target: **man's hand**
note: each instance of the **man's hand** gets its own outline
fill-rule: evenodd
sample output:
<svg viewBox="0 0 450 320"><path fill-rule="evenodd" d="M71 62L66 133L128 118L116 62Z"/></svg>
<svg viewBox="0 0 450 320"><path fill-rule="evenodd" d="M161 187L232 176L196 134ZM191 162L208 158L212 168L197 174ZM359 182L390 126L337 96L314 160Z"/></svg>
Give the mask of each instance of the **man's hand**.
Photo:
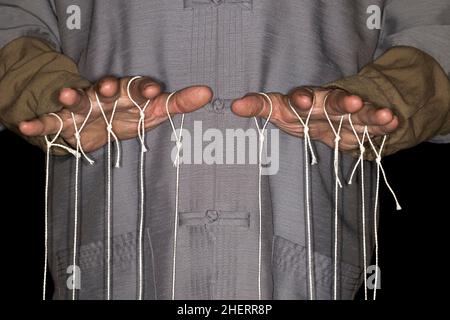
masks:
<svg viewBox="0 0 450 320"><path fill-rule="evenodd" d="M338 128L341 116L352 115L352 122L357 132L361 137L365 126L369 127L368 132L372 137L392 133L398 126L398 119L389 108L378 108L362 100L359 96L351 95L341 89L329 89L317 88L311 89L300 86L287 96L280 93L268 93L273 103L273 111L270 121L287 133L299 137L303 137L303 127L289 105L289 100L300 116L305 120L312 106L313 100L315 101L309 124L311 138L321 141L330 147L334 146L335 137L324 112L324 100L327 95L326 110L335 128ZM243 117L251 117L256 116L267 118L270 110L269 102L262 95L255 93L249 93L241 98L233 101L231 108L234 113ZM351 151L358 148L358 142L351 128L347 118L345 116L341 131L340 149L344 151Z"/></svg>
<svg viewBox="0 0 450 320"><path fill-rule="evenodd" d="M64 107L58 114L63 120L64 126L61 135L71 146L76 146L75 131L71 112L74 113L78 128L84 120L90 108L90 99L93 105L92 113L80 135L83 148L86 152L97 150L107 143L107 134L106 125L95 97L96 91L103 107L107 118L109 121L115 100L119 100L117 106L112 125L114 132L120 140L133 138L138 134L139 110L128 97L126 88L130 77L120 79L113 77L104 77L96 84L85 90L76 90L69 88L62 89L59 94L59 101ZM155 127L167 119L165 104L168 93L161 93L161 86L153 80L147 77L142 77L133 81L130 90L132 98L142 107L149 98L150 102L145 112L145 129L149 130ZM176 92L169 102L169 112L173 114L193 112L210 102L212 98L212 90L206 86L191 86ZM29 121L24 121L19 124L20 131L27 136L42 136L56 134L60 126L58 119L50 115L44 115Z"/></svg>

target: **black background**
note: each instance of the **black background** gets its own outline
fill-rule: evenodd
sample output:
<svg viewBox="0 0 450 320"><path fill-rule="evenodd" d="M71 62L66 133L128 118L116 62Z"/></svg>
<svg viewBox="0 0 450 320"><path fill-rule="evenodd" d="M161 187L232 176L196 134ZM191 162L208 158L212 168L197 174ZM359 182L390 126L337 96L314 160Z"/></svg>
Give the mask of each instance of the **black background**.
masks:
<svg viewBox="0 0 450 320"><path fill-rule="evenodd" d="M450 232L447 222L447 217L450 212L450 194L449 190L450 176L449 145L424 143L418 146L384 158L383 163L390 182L397 194L403 207L403 211L396 211L393 202L382 183L379 238L380 244L381 290L377 293L379 303L404 299L434 299L447 293L448 247L448 236ZM30 301L37 301L41 300L43 255L43 245L44 153L10 132L5 130L0 133L0 176L1 188L0 199L2 250L1 258L2 272L2 290L11 298L18 298ZM361 300L363 296L361 291L356 299Z"/></svg>

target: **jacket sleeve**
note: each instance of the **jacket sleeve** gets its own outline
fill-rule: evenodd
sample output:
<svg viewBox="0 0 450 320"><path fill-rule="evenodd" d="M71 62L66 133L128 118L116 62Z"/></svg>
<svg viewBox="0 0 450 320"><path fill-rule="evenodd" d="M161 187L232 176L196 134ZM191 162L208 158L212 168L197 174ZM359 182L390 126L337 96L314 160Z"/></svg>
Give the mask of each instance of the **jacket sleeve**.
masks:
<svg viewBox="0 0 450 320"><path fill-rule="evenodd" d="M61 50L56 19L51 2L45 0L23 1L0 1L0 122L3 126L19 134L18 125L22 120L29 120L47 113L60 111L62 107L58 102L58 92L62 87L83 88L89 87L90 83L79 75L76 64L71 59L60 52ZM45 149L45 140L41 137L23 137L28 141ZM57 143L68 145L61 137ZM61 154L65 153L55 148L54 153Z"/></svg>
<svg viewBox="0 0 450 320"><path fill-rule="evenodd" d="M384 155L391 154L399 150L411 147L421 142L437 137L441 140L450 139L450 84L449 80L450 60L450 27L449 23L450 9L450 3L445 0L426 1L414 0L388 0L384 9L382 27L378 47L375 53L375 60L367 65L356 75L339 80L327 85L329 87L337 87L359 95L368 101L380 106L392 108L400 120L399 128L389 136ZM373 153L367 157L373 160Z"/></svg>

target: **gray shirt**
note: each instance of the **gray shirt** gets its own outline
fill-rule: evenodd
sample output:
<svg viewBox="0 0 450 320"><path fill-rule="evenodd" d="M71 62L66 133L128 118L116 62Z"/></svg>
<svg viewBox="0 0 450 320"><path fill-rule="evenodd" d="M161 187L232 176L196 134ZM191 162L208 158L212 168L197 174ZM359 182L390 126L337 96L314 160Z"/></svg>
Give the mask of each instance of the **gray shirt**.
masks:
<svg viewBox="0 0 450 320"><path fill-rule="evenodd" d="M394 45L414 46L433 55L448 72L450 68L448 56L449 1L363 0L359 1L271 0L174 0L166 1L72 0L40 1L0 1L0 46L24 34L46 38L76 62L82 75L93 81L105 75L148 75L163 83L168 92L196 84L209 85L214 91L214 100L204 108L186 116L184 127L194 136L195 128L201 126L200 137L209 129L218 129L225 138L227 129L255 130L254 120L236 117L230 110L230 102L248 92L286 92L299 85L320 85L350 75ZM211 165L194 159L181 165L176 280L175 298L180 299L254 299L258 297L258 247L259 225L258 194L258 165L254 163L235 164L224 157ZM307 262L305 223L305 178L302 139L292 137L269 125L269 148L278 145L276 172L262 177L262 299L308 299ZM170 299L172 286L172 257L174 230L176 172L170 157L174 147L170 125L166 122L146 134L148 150L145 161L144 298L149 299ZM114 168L112 185L113 239L112 290L114 299L135 299L137 292L137 239L139 195L139 144L136 138L122 142L121 168ZM105 299L105 271L106 147L91 154L96 161L93 167L83 162L80 181L80 251L81 287L79 299ZM332 295L333 273L333 216L334 190L333 151L320 143L313 143L320 162L311 171L315 292L318 299L330 299ZM50 268L55 284L55 299L71 298L71 292L66 286L68 266L72 264L74 161L72 157L52 158L50 235ZM339 267L339 299L353 298L362 280L361 201L358 180L340 190ZM366 194L368 249L373 235L373 179L371 164L366 163ZM354 159L342 153L339 174L347 181ZM212 140L191 144L191 154L204 152ZM382 11L381 30L372 27L371 17L378 9ZM72 19L79 8L80 15L79 30ZM181 121L178 115L174 121L178 127Z"/></svg>

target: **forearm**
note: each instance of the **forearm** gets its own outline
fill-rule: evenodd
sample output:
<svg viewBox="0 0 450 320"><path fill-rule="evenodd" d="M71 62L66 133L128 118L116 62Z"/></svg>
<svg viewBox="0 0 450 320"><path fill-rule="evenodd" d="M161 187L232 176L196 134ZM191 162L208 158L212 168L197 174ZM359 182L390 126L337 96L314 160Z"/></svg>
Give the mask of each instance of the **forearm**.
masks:
<svg viewBox="0 0 450 320"><path fill-rule="evenodd" d="M57 112L63 108L58 102L58 94L60 89L65 87L78 88L86 88L91 84L79 75L76 64L68 57L55 51L50 44L40 39L28 37L21 37L9 43L0 50L0 106L0 122L9 129L19 134L18 125L21 121L30 120L38 116L52 112ZM45 147L43 137L23 137L32 143L41 147Z"/></svg>
<svg viewBox="0 0 450 320"><path fill-rule="evenodd" d="M389 137L385 150L384 155L391 154L402 149L408 148L437 135L442 135L450 133L450 82L447 76L437 61L429 55L415 48L403 46L393 48L389 50L373 62L365 66L357 75L338 80L326 86L340 88L357 95L377 106L391 108L399 118L399 126Z"/></svg>

